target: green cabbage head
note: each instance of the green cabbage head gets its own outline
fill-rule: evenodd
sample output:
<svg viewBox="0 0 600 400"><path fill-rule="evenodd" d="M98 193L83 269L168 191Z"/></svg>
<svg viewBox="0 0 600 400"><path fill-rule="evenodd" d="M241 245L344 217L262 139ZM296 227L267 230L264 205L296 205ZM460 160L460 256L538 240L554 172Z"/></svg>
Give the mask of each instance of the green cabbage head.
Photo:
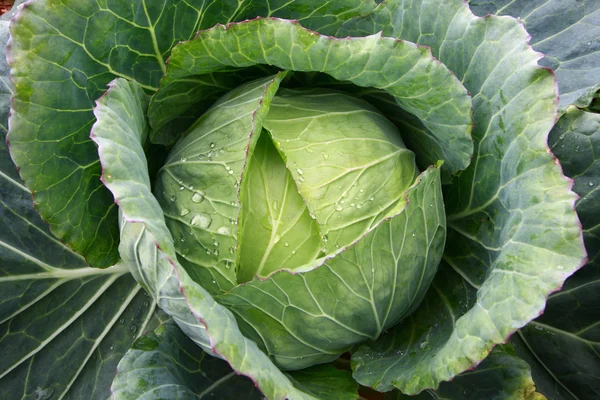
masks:
<svg viewBox="0 0 600 400"><path fill-rule="evenodd" d="M540 314L550 293L558 289L585 259L579 222L573 208L576 197L547 146L547 136L557 117L557 94L553 72L540 67L522 24L509 17L475 17L463 0L431 1L326 1L232 1L180 0L148 1L36 0L27 2L12 22L7 55L14 87L8 137L12 157L40 212L55 234L95 267L124 266L185 334L207 352L226 360L237 373L248 376L269 399L312 399L320 396L302 386L302 376L350 351L353 380L383 392L398 388L409 395L437 386L481 362L493 348ZM136 379L113 386L115 398L144 388Z"/></svg>

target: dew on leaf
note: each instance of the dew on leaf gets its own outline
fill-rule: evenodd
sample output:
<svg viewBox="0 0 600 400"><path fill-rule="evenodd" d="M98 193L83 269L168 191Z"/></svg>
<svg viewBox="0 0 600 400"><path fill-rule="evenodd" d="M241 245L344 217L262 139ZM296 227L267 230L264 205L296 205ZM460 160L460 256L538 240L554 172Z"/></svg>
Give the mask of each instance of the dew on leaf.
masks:
<svg viewBox="0 0 600 400"><path fill-rule="evenodd" d="M202 229L206 229L209 228L212 222L212 219L209 214L205 213L199 213L194 216L191 221L191 224L198 227Z"/></svg>
<svg viewBox="0 0 600 400"><path fill-rule="evenodd" d="M38 386L35 391L35 400L46 400L50 399L54 391L52 388L44 389Z"/></svg>
<svg viewBox="0 0 600 400"><path fill-rule="evenodd" d="M196 192L192 197L192 201L195 203L200 203L204 200L204 196L202 193L198 192Z"/></svg>
<svg viewBox="0 0 600 400"><path fill-rule="evenodd" d="M188 215L190 212L191 211L185 208L183 208L180 213L180 214L182 217Z"/></svg>
<svg viewBox="0 0 600 400"><path fill-rule="evenodd" d="M230 233L230 229L228 227L224 226L221 226L217 231L218 234L225 235L229 235Z"/></svg>

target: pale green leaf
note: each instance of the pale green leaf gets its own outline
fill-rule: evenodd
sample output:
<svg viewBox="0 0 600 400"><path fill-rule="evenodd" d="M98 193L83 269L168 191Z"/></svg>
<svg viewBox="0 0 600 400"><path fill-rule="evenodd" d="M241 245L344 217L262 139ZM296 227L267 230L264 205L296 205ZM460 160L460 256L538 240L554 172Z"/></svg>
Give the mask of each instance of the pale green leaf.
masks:
<svg viewBox="0 0 600 400"><path fill-rule="evenodd" d="M241 205L239 238L238 273L238 283L250 281L256 276L264 277L277 270L285 268L291 270L315 260L322 247L321 239L317 222L311 217L302 197L298 192L294 179L274 146L268 133L263 131L254 150L249 158L241 189L240 198Z"/></svg>
<svg viewBox="0 0 600 400"><path fill-rule="evenodd" d="M413 183L418 173L412 152L406 148L395 126L369 104L349 96L336 92L316 90L308 92L302 91L282 91L275 98L264 124L282 155L310 212L318 223L324 242L323 246L326 253L332 253L351 244L379 224L384 217L394 214L393 208L404 208L404 193Z"/></svg>

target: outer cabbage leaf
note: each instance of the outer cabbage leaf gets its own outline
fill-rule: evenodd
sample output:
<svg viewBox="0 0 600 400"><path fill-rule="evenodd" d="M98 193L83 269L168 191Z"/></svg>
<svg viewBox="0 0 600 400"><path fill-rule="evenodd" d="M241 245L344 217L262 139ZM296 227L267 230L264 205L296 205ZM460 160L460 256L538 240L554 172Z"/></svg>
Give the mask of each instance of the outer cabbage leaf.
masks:
<svg viewBox="0 0 600 400"><path fill-rule="evenodd" d="M303 23L312 28L333 31L343 20L374 7L374 1L344 0L328 1L315 10L308 1L167 0L158 2L143 0L99 2L92 0L39 0L26 3L11 24L12 39L9 45L8 56L16 89L12 106L10 139L12 156L26 185L34 193L36 208L49 224L53 233L80 254L93 266L106 267L118 260L117 247L119 239L117 210L109 193L99 180L101 170L94 144L89 140L89 132L94 122L93 103L105 90L107 83L117 77L131 79L148 91L154 91L165 69L165 60L175 43L192 38L197 31L214 25L256 16L256 12L291 18L301 17ZM214 85L209 78L202 87ZM231 86L220 88L226 92Z"/></svg>
<svg viewBox="0 0 600 400"><path fill-rule="evenodd" d="M549 142L554 153L560 160L566 175L575 180L574 190L581 196L577 203L577 212L583 225L585 243L589 259L589 263L567 280L562 290L549 298L544 314L519 332L515 340L519 345L518 349L530 362L536 382L544 394L551 399L586 399L600 396L600 364L598 355L600 351L600 311L598 307L600 288L600 212L600 115L583 111L571 106L550 133Z"/></svg>
<svg viewBox="0 0 600 400"><path fill-rule="evenodd" d="M429 166L441 159L445 162L443 168L452 174L463 169L469 164L472 152L471 129L471 103L468 93L456 78L447 68L432 57L428 48L411 43L375 35L365 38L338 39L321 35L301 27L297 22L274 19L258 19L225 26L220 25L208 30L199 32L197 37L174 48L168 64L167 73L161 82L161 88L153 98L150 107L150 118L156 114L161 114L160 107L168 107L173 119L188 106L161 100L172 95L172 88L177 88L180 81L232 68L252 67L258 64L266 64L287 70L324 72L339 80L349 81L356 85L381 88L391 95L402 108L418 117L428 129L422 140L429 148L427 154ZM154 129L160 128L152 123Z"/></svg>
<svg viewBox="0 0 600 400"><path fill-rule="evenodd" d="M249 378L237 375L225 361L210 356L185 335L173 322L169 321L155 330L139 338L119 363L116 376L111 389L114 400L151 399L201 399L209 396L222 400L237 400L242 392L247 400L260 400L264 397Z"/></svg>
<svg viewBox="0 0 600 400"><path fill-rule="evenodd" d="M515 16L521 20L532 37L530 42L534 49L546 55L539 64L555 69L560 96L559 107L563 112L570 105L585 107L590 104L595 93L600 87L600 7L600 3L595 0L483 0L470 0L470 7L476 15L494 14Z"/></svg>
<svg viewBox="0 0 600 400"><path fill-rule="evenodd" d="M52 398L79 399L106 399L117 363L137 336L159 323L162 314L153 313L155 306L122 264L103 270L91 269L81 257L71 251L54 237L33 209L30 191L21 184L16 168L12 163L5 142L10 95L13 89L8 79L8 69L4 57L0 57L0 260L0 354L0 398L22 398L43 400ZM0 21L0 45L3 49L8 36L8 22Z"/></svg>
<svg viewBox="0 0 600 400"><path fill-rule="evenodd" d="M416 397L403 395L399 390L385 396L386 400L390 399L403 400L413 399L422 400L430 399L443 400L478 400L482 399L489 400L546 400L544 396L537 392L531 374L531 370L528 364L517 356L512 345L500 345L495 347L491 353L475 370L462 373L449 382L442 382L437 391L425 391Z"/></svg>
<svg viewBox="0 0 600 400"><path fill-rule="evenodd" d="M238 399L241 393L244 400L265 399L262 394L247 377L237 375L225 361L207 355L174 324L170 321L152 332L138 339L119 364L117 374L112 387L113 398L117 400L124 399L148 399L152 398L179 399L200 399L208 396L224 400ZM318 399L327 400L356 400L358 384L352 380L351 374L347 371L338 370L330 365L323 365L288 375L296 385Z"/></svg>
<svg viewBox="0 0 600 400"><path fill-rule="evenodd" d="M99 147L99 153L103 168L103 178L106 185L114 194L122 216L120 254L139 282L143 283L162 309L171 315L187 336L206 350L227 360L236 372L250 377L269 399L313 399L313 397L295 388L289 380L252 341L243 336L233 316L226 308L215 302L208 292L192 280L184 268L179 264L173 243L173 238L166 225L162 210L151 191L142 141L149 126L142 106L145 96L139 85L117 78L104 97L100 99L95 110L98 121L94 127L92 137ZM256 104L256 112L246 117L250 121L251 133L261 129L260 120L277 88L278 82L276 78L263 84L264 95L253 100Z"/></svg>
<svg viewBox="0 0 600 400"><path fill-rule="evenodd" d="M527 45L528 36L522 25L507 17L476 18L462 0L435 2L416 0L383 2L373 14L349 21L339 35L364 35L383 30L383 35L404 39L431 46L432 53L453 71L473 96L475 153L473 163L444 190L449 228L444 264L422 306L407 320L378 341L361 347L353 356L355 380L381 390L391 390L394 386L409 394L432 388L479 363L496 344L505 342L510 335L540 314L550 293L560 288L565 279L581 266L585 257L580 227L573 208L575 197L547 147L546 138L554 122L557 97L552 73L536 65L540 56Z"/></svg>

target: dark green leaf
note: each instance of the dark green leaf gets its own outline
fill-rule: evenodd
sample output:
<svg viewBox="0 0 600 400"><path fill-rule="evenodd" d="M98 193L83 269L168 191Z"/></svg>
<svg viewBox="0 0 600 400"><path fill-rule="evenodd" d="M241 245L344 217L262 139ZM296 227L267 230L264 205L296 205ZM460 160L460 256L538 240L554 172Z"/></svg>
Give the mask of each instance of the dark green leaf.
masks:
<svg viewBox="0 0 600 400"><path fill-rule="evenodd" d="M117 363L136 338L160 320L161 316L153 313L156 307L122 264L102 270L90 268L85 261L54 237L33 209L31 192L22 185L4 142L6 132L3 128L0 134L0 355L0 399L107 399ZM6 127L7 104L3 95L0 111L4 118L0 125ZM6 39L7 26L0 20L0 38ZM9 90L10 86L2 75L3 89Z"/></svg>
<svg viewBox="0 0 600 400"><path fill-rule="evenodd" d="M132 347L125 355L118 366L116 376L111 388L114 400L155 399L196 399L211 398L221 400L261 400L265 398L251 380L243 376L237 375L225 361L210 356L185 335L174 323L170 321L136 340Z"/></svg>

